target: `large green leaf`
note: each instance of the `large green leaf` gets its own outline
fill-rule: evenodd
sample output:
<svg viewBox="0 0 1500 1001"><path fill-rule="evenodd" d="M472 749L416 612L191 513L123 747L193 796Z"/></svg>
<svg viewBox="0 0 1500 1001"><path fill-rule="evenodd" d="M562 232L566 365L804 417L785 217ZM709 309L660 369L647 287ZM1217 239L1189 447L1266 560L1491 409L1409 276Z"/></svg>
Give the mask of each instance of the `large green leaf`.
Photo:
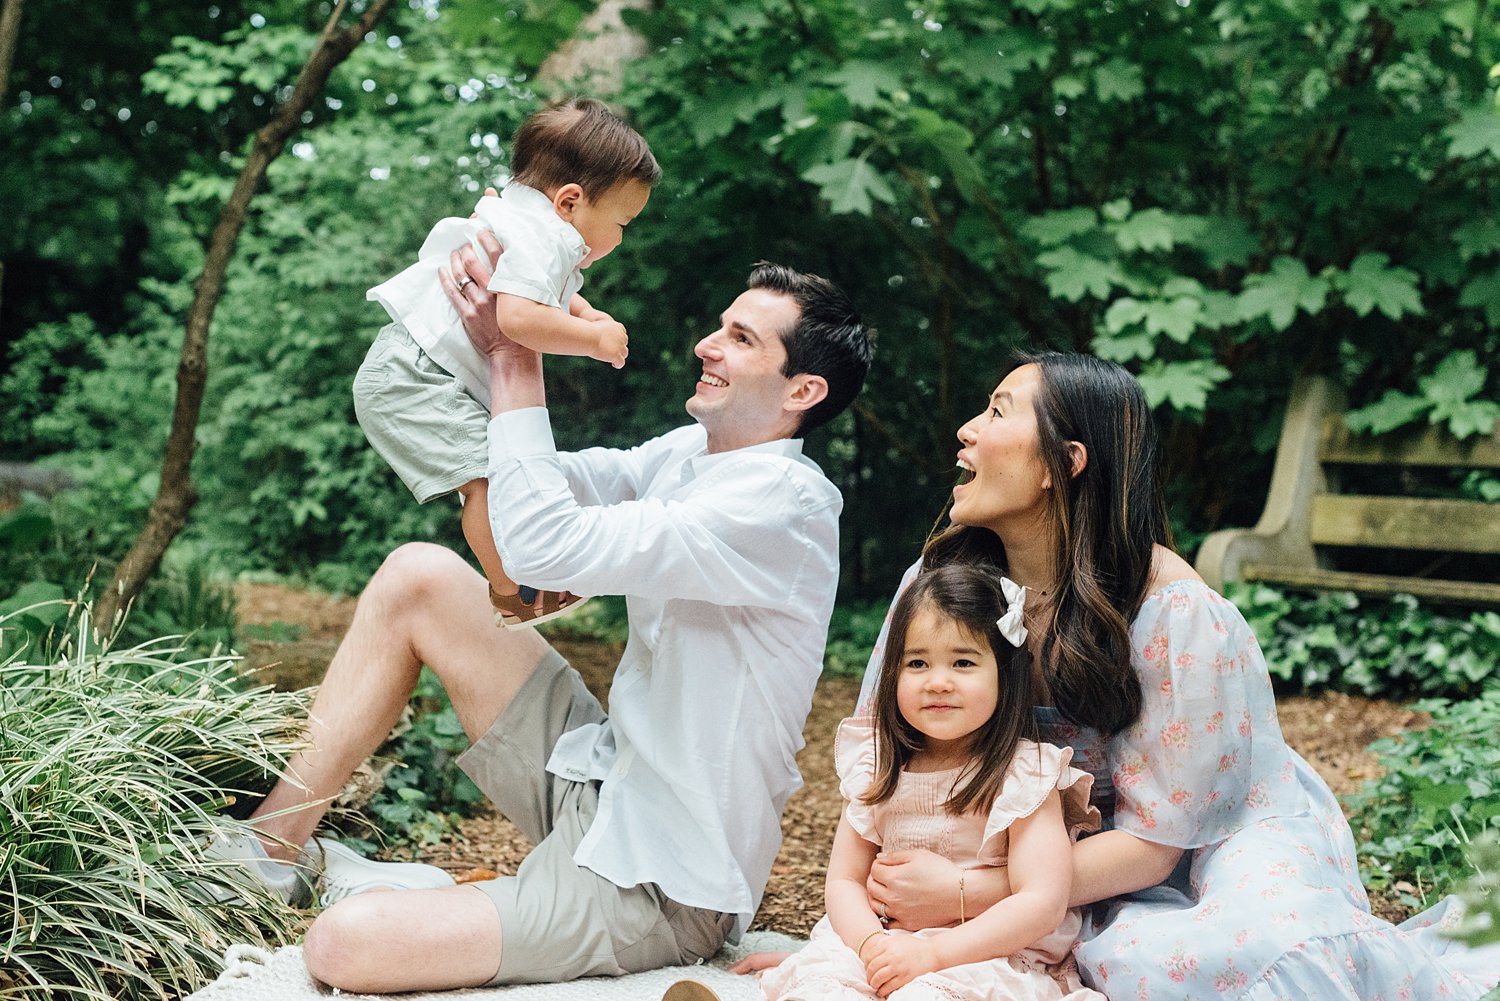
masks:
<svg viewBox="0 0 1500 1001"><path fill-rule="evenodd" d="M1471 158L1487 154L1500 160L1500 113L1491 101L1465 110L1459 121L1442 130L1449 141L1449 156L1461 158Z"/></svg>
<svg viewBox="0 0 1500 1001"><path fill-rule="evenodd" d="M1139 380L1152 407L1165 403L1179 411L1200 411L1204 409L1209 391L1229 377L1230 373L1226 368L1210 360L1198 359L1189 361L1157 361L1150 364L1139 374Z"/></svg>
<svg viewBox="0 0 1500 1001"><path fill-rule="evenodd" d="M1117 56L1095 68L1095 90L1100 101L1106 103L1114 101L1131 101L1143 95L1145 91L1141 67Z"/></svg>
<svg viewBox="0 0 1500 1001"><path fill-rule="evenodd" d="M855 108L872 108L879 102L882 95L902 88L902 77L899 67L890 63L867 60L853 60L846 63L828 76L828 81L840 89Z"/></svg>
<svg viewBox="0 0 1500 1001"><path fill-rule="evenodd" d="M1117 284L1124 285L1124 278L1118 264L1083 254L1070 247L1059 247L1036 256L1037 263L1047 269L1046 283L1051 294L1071 302L1077 302L1087 295L1101 300L1107 297L1112 287Z"/></svg>
<svg viewBox="0 0 1500 1001"><path fill-rule="evenodd" d="M1335 273L1333 279L1336 286L1343 292L1345 300L1359 316L1365 316L1377 309L1392 320L1409 314L1422 315L1423 307L1417 284L1418 275L1408 268L1389 266L1389 256L1380 252L1367 252L1356 258L1345 273Z"/></svg>
<svg viewBox="0 0 1500 1001"><path fill-rule="evenodd" d="M1283 331L1290 327L1299 308L1309 314L1316 314L1323 309L1329 289L1329 281L1321 276L1312 276L1300 260L1286 256L1279 256L1273 260L1269 272L1250 276L1245 281L1245 287L1238 297L1238 305L1242 318L1249 319L1264 316L1275 330Z"/></svg>
<svg viewBox="0 0 1500 1001"><path fill-rule="evenodd" d="M1495 327L1500 327L1500 267L1487 273L1480 274L1472 278L1462 289L1459 300L1461 306L1483 309L1487 323Z"/></svg>
<svg viewBox="0 0 1500 1001"><path fill-rule="evenodd" d="M805 179L820 186L822 198L827 199L831 212L871 215L874 200L890 203L895 202L895 193L884 177L864 158L843 160L813 167L802 174Z"/></svg>

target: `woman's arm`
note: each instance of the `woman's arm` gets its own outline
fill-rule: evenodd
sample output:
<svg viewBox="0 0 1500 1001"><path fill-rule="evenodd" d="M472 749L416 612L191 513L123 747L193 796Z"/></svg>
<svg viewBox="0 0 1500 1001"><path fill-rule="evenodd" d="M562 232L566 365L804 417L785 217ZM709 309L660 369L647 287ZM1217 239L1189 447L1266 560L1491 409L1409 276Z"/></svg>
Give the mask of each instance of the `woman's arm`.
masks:
<svg viewBox="0 0 1500 1001"><path fill-rule="evenodd" d="M1070 906L1082 906L1156 885L1162 882L1172 873L1183 853L1183 849L1146 841L1119 829L1097 834L1079 841L1073 848L1073 882Z"/></svg>
<svg viewBox="0 0 1500 1001"><path fill-rule="evenodd" d="M873 934L884 930L865 890L866 879L878 849L859 835L845 816L841 815L830 856L825 881L825 905L832 928L850 949L858 951Z"/></svg>
<svg viewBox="0 0 1500 1001"><path fill-rule="evenodd" d="M964 872L964 907L968 921L932 936L879 936L867 947L869 984L883 997L927 972L1016 954L1054 931L1065 918L1073 875L1072 853L1064 821L1060 795L1055 790L1034 813L1011 824L1008 866L1011 870L1011 895L977 914L970 910L967 891L968 871Z"/></svg>
<svg viewBox="0 0 1500 1001"><path fill-rule="evenodd" d="M880 853L872 867L866 890L874 907L884 906L892 927L910 931L949 925L959 920L958 889L959 867L930 851ZM1073 848L1073 883L1069 906L1080 906L1156 885L1168 877L1181 857L1182 849L1148 842L1121 831L1109 831L1080 840ZM971 912L989 908L1012 893L1008 868L963 871L965 904Z"/></svg>

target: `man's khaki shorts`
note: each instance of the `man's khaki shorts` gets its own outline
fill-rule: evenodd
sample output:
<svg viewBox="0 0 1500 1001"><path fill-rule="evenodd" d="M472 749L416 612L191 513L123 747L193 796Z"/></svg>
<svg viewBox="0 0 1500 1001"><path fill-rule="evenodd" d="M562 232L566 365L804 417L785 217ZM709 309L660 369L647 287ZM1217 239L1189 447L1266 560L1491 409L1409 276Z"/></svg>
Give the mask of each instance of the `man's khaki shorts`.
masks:
<svg viewBox="0 0 1500 1001"><path fill-rule="evenodd" d="M536 844L514 876L473 884L490 897L499 914L502 931L501 961L491 985L566 981L586 976L614 976L672 965L689 965L715 954L732 927L734 916L682 906L666 898L653 883L624 889L573 862L573 855L597 812L598 782L572 782L544 770L558 737L575 727L604 720L606 714L575 671L557 651L549 649L508 707L487 732L457 759L460 766L505 815Z"/></svg>

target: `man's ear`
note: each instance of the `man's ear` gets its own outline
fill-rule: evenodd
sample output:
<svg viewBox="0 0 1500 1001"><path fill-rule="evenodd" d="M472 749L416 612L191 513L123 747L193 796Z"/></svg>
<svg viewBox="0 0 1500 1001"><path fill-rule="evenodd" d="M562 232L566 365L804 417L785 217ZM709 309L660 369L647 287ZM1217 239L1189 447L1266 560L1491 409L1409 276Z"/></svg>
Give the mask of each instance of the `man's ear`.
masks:
<svg viewBox="0 0 1500 1001"><path fill-rule="evenodd" d="M579 184L571 182L558 187L551 199L557 213L563 220L571 222L576 208L584 199L584 192Z"/></svg>
<svg viewBox="0 0 1500 1001"><path fill-rule="evenodd" d="M1089 458L1087 447L1083 443L1076 441L1068 441L1067 446L1070 459L1071 475L1074 479L1082 473L1087 466Z"/></svg>
<svg viewBox="0 0 1500 1001"><path fill-rule="evenodd" d="M805 412L824 400L828 394L828 383L824 377L808 373L801 373L791 378L792 387L788 393L783 408L792 412Z"/></svg>

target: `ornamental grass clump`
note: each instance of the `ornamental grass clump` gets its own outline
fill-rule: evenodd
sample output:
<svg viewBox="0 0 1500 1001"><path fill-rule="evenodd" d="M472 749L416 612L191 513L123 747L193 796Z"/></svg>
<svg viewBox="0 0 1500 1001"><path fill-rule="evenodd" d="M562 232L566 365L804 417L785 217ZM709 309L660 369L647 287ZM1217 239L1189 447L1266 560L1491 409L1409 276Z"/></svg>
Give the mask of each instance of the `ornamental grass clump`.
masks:
<svg viewBox="0 0 1500 1001"><path fill-rule="evenodd" d="M232 655L184 659L180 638L168 638L125 649L100 649L89 643L86 614L79 617L58 660L38 666L13 657L0 665L0 998L99 999L177 998L214 979L225 947L237 942L280 943L290 939L299 915L269 896L243 892L231 904L215 903L204 886L230 884L228 869L200 860L202 846L216 832L243 828L223 815L239 799L264 789L301 737L307 697L248 687L234 672Z"/></svg>

